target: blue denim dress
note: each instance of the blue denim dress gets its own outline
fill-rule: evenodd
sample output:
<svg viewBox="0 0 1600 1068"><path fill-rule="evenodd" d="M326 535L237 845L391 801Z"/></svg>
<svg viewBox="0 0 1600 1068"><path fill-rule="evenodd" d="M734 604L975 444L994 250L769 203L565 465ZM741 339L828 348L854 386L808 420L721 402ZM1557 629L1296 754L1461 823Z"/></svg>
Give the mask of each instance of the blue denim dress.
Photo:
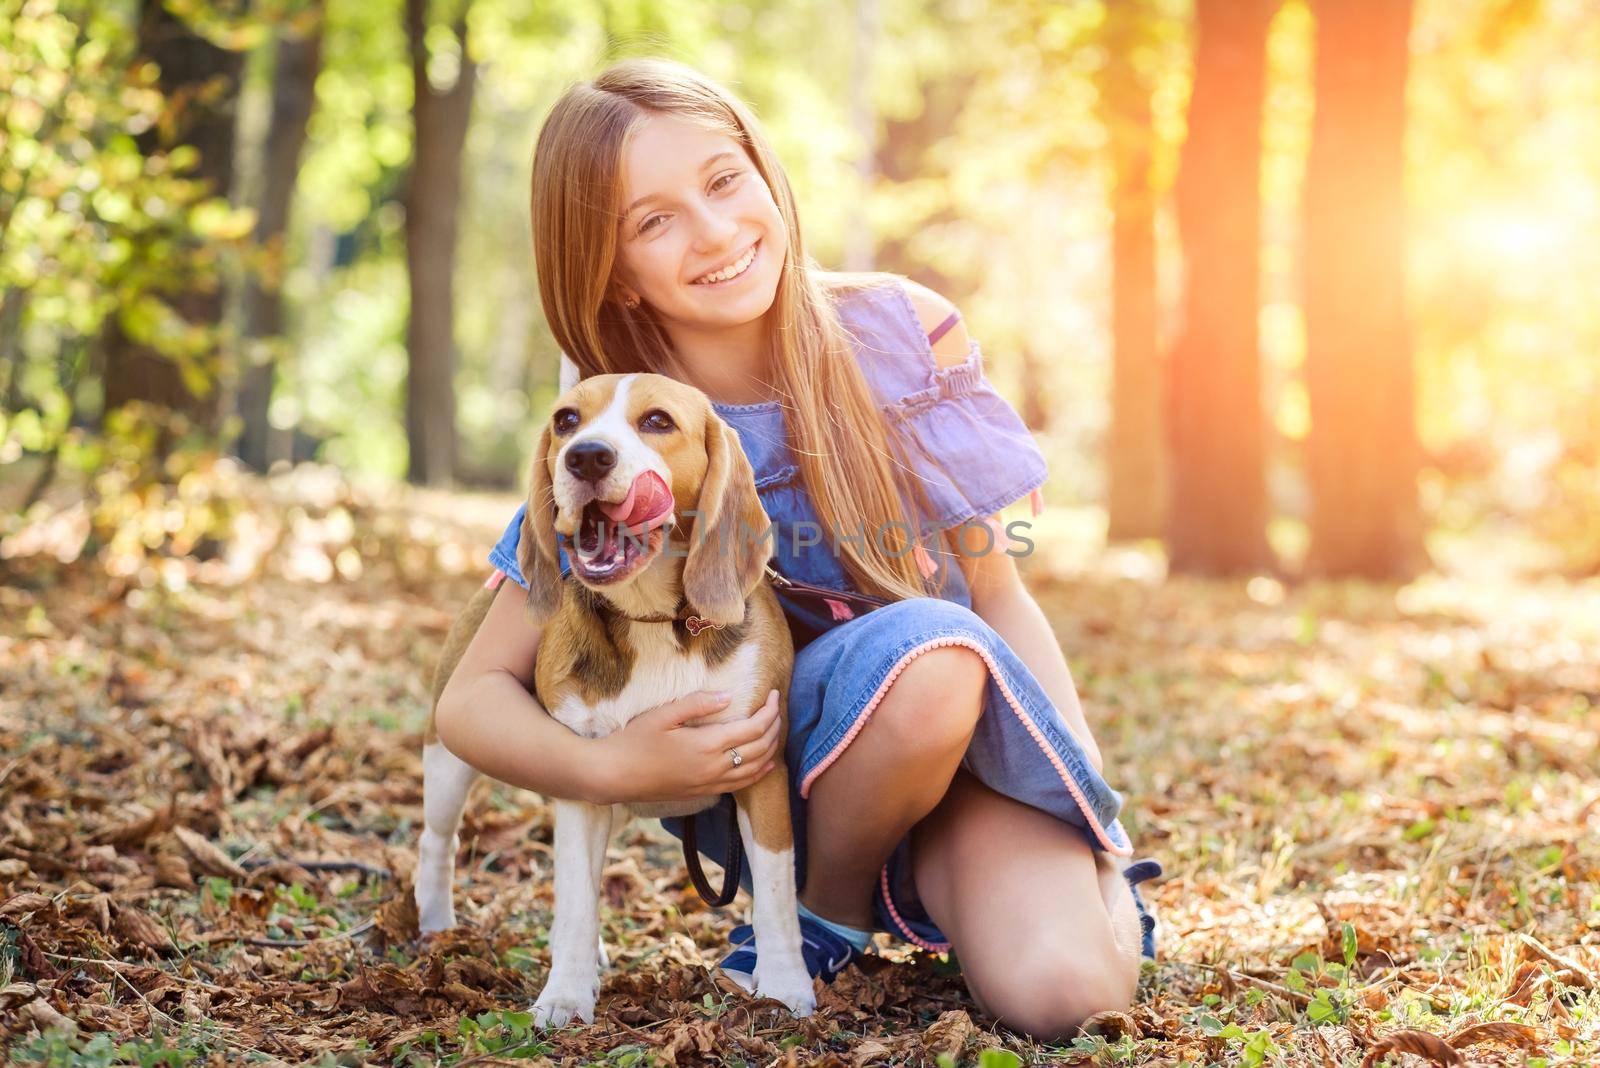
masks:
<svg viewBox="0 0 1600 1068"><path fill-rule="evenodd" d="M1094 769L1042 687L1006 643L972 608L966 577L939 537L943 529L983 519L1038 491L1047 478L1047 463L1022 420L983 375L981 353L975 341L963 363L940 369L906 290L892 277L883 284L844 293L835 305L886 420L926 488L930 514L921 522L921 559L938 595L899 601L858 615L779 595L795 639L796 655L788 702L787 754L796 845L797 882L803 886L805 866L805 800L817 778L848 748L904 665L926 650L948 644L972 648L990 668L983 712L962 766L995 791L1050 813L1081 830L1092 848L1128 858L1133 848L1117 817L1123 800ZM840 590L856 590L842 563L824 541L811 545L823 527L799 476L779 401L745 405L715 404L716 412L737 431L754 471L758 493L776 532L772 565L788 578ZM880 876L874 908L881 928L933 952L948 949L948 941L923 910L912 882L908 840L901 842ZM1162 872L1156 861L1144 858L1124 869L1141 917L1143 956L1154 958L1156 924L1135 884ZM698 839L715 862L733 824L731 796L699 816ZM492 565L526 587L516 561L522 506L488 557ZM962 543L981 552L984 527L974 525ZM682 820L667 819L662 824L681 838Z"/></svg>

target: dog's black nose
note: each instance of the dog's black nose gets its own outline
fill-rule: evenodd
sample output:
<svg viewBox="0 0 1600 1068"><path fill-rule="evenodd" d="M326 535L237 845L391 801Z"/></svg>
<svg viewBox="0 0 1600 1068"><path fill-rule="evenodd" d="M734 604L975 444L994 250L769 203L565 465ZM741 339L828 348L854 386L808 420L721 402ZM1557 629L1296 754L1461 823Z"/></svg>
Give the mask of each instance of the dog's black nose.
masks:
<svg viewBox="0 0 1600 1068"><path fill-rule="evenodd" d="M580 480L593 483L598 481L611 471L617 461L617 454L611 446L601 441L588 441L574 444L568 448L565 459L566 468Z"/></svg>

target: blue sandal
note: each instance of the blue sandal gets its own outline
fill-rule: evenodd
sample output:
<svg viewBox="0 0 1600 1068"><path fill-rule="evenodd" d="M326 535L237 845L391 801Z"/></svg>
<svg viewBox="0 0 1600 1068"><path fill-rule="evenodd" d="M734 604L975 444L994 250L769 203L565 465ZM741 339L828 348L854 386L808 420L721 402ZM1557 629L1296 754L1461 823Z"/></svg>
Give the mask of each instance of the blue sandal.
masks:
<svg viewBox="0 0 1600 1068"><path fill-rule="evenodd" d="M826 927L803 915L799 917L802 956L810 976L829 982L848 966L864 957L864 953ZM729 939L735 948L720 962L720 968L733 981L746 990L753 989L757 956L753 928L749 923L733 928Z"/></svg>

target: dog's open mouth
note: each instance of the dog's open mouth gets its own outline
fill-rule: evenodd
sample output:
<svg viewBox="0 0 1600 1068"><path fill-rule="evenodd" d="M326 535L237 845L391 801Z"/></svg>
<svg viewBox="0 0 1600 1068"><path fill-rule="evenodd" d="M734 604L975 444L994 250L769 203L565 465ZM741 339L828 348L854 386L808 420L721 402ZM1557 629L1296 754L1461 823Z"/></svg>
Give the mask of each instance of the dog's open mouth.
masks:
<svg viewBox="0 0 1600 1068"><path fill-rule="evenodd" d="M574 545L576 552L569 554L569 559L581 578L596 584L614 583L632 576L660 553L665 537L663 526L672 518L673 500L670 490L658 475L648 470L637 477L624 500L617 502L590 501L582 510Z"/></svg>

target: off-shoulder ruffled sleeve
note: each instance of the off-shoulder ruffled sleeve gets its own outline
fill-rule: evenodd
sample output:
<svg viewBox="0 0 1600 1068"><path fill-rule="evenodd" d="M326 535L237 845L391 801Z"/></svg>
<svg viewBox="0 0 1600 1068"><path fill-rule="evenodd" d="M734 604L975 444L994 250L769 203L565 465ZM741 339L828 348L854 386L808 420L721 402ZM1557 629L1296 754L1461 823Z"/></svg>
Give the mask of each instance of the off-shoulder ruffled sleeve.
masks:
<svg viewBox="0 0 1600 1068"><path fill-rule="evenodd" d="M930 352L927 384L881 406L887 423L905 449L907 460L924 487L932 513L923 519L923 534L984 518L1031 494L1036 512L1041 505L1040 490L1048 477L1048 465L1034 438L1016 410L997 391L984 373L982 353L975 340L964 362L944 368L936 367Z"/></svg>

